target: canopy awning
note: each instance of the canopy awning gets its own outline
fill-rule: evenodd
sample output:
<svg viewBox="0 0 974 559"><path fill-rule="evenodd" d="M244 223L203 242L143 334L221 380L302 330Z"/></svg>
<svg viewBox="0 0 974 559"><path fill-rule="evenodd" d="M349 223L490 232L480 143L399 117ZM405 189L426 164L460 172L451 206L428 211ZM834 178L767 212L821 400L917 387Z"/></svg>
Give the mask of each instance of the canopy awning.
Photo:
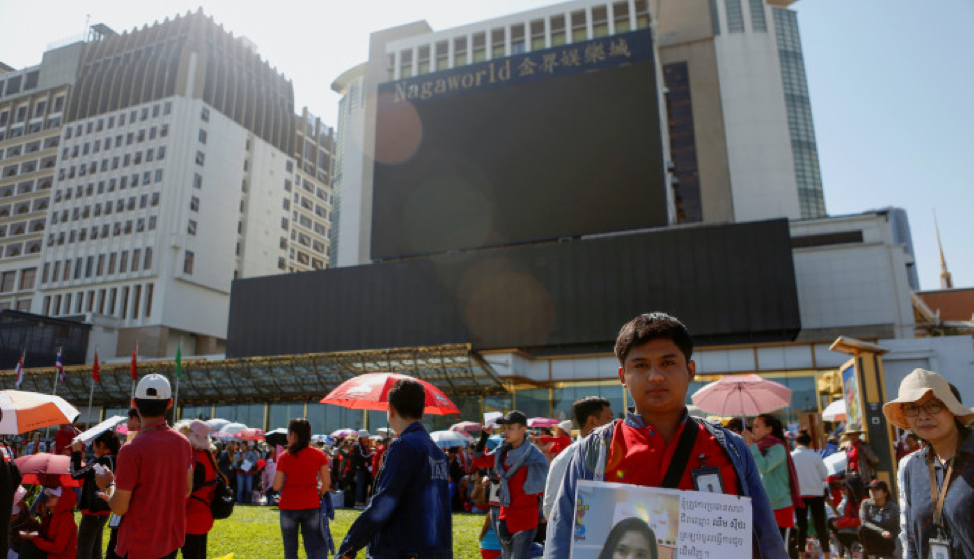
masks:
<svg viewBox="0 0 974 559"><path fill-rule="evenodd" d="M192 405L216 403L257 403L283 401L319 400L344 380L366 373L395 372L411 375L434 384L449 396L502 394L507 391L502 381L488 363L467 344L441 346L258 357L219 360L183 359L179 389L179 405ZM101 406L126 406L131 396L130 362L100 364L100 382L95 384L93 404ZM86 404L91 386L91 365L65 367L67 381L57 385L57 394L74 403ZM19 389L44 393L52 392L56 372L54 368L25 369L24 379ZM175 385L175 362L171 360L138 361L138 377L153 373L164 375ZM0 386L14 389L15 375L10 370L0 373Z"/></svg>

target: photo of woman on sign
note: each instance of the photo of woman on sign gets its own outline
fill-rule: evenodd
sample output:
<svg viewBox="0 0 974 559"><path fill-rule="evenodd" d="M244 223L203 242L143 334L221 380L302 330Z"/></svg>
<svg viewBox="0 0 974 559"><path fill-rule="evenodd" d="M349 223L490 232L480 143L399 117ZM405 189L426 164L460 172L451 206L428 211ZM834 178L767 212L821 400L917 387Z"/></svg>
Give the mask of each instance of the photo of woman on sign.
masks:
<svg viewBox="0 0 974 559"><path fill-rule="evenodd" d="M621 521L614 526L608 535L603 548L598 559L658 559L656 536L647 523L635 516Z"/></svg>

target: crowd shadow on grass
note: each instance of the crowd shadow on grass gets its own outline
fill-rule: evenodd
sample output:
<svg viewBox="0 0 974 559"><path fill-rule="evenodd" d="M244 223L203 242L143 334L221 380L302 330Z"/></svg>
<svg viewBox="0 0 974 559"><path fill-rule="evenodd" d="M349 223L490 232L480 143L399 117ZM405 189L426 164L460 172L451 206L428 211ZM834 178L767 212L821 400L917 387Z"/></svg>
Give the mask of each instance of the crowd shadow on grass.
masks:
<svg viewBox="0 0 974 559"><path fill-rule="evenodd" d="M277 507L237 506L229 519L216 521L208 535L207 556L212 559L221 558L233 553L235 559L283 559L283 549L279 521L279 513ZM485 515L459 513L453 515L454 559L480 559L479 538ZM331 527L332 535L335 541L336 549L360 511L344 509L338 509ZM103 536L103 546L107 546L109 535L107 527ZM308 559L303 549L299 549L299 558ZM359 559L365 559L364 549L359 555ZM80 514L76 514L76 522L80 522Z"/></svg>

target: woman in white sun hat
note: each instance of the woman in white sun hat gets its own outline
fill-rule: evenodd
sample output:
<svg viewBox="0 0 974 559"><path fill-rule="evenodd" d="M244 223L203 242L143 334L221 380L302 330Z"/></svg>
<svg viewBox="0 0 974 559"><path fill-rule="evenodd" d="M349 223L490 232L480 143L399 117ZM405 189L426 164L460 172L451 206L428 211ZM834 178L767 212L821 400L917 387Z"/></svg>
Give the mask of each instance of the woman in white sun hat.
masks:
<svg viewBox="0 0 974 559"><path fill-rule="evenodd" d="M916 369L902 381L897 398L884 405L883 411L888 421L899 428L912 431L928 444L902 463L900 499L901 523L904 552L907 559L974 559L974 438L970 425L974 418L974 410L965 407L954 395L947 380L937 373Z"/></svg>

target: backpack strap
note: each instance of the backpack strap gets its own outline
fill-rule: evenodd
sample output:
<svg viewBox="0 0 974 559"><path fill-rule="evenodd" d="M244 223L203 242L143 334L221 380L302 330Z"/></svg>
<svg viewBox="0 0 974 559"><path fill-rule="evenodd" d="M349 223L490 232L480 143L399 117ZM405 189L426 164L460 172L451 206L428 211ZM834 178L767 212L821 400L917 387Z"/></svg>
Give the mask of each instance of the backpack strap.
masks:
<svg viewBox="0 0 974 559"><path fill-rule="evenodd" d="M676 448L661 485L662 488L667 488L676 489L686 469L696 439L700 429L700 427L696 420L692 416L688 416L677 444Z"/></svg>

